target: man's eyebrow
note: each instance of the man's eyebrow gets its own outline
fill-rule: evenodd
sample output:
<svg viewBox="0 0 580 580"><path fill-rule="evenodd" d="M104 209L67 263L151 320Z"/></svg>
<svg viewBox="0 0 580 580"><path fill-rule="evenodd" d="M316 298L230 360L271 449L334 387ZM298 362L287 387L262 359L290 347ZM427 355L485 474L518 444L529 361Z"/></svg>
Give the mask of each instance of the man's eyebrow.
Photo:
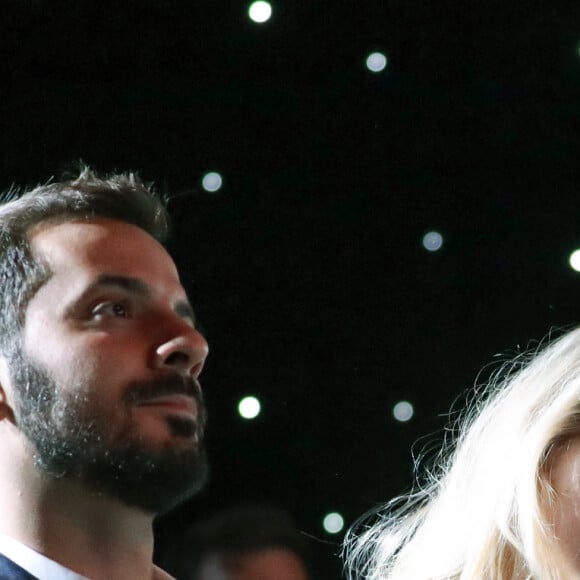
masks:
<svg viewBox="0 0 580 580"><path fill-rule="evenodd" d="M150 298L152 294L151 290L147 284L141 279L127 276L107 274L101 274L92 282L83 294L84 296L97 288L104 286L110 286L119 288L125 291L139 295L145 298ZM173 308L175 313L182 318L190 320L193 325L195 325L196 317L193 309L190 303L185 299L181 299L175 303Z"/></svg>
<svg viewBox="0 0 580 580"><path fill-rule="evenodd" d="M174 305L174 310L180 317L185 319L189 319L194 327L196 323L196 317L193 309L189 302L185 300L181 300Z"/></svg>
<svg viewBox="0 0 580 580"><path fill-rule="evenodd" d="M116 275L104 274L100 274L90 285L86 290L89 291L102 286L113 286L121 289L127 291L147 297L151 296L151 291L147 284L138 278Z"/></svg>

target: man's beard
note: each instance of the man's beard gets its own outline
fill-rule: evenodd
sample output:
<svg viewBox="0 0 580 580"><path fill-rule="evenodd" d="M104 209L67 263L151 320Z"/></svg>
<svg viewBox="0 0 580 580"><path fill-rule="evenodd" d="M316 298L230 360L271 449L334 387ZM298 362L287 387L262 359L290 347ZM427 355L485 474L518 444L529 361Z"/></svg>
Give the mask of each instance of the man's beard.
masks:
<svg viewBox="0 0 580 580"><path fill-rule="evenodd" d="M139 435L139 426L125 414L127 421L119 432L112 435L115 425L111 418L119 416L110 413L100 401L99 394L75 384L71 390L64 390L42 369L19 350L11 358L11 377L19 400L15 414L18 425L34 448L34 460L39 469L53 478L80 482L93 492L117 499L129 506L140 508L146 512L158 514L165 512L199 491L207 479L207 464L202 442L205 413L201 394L195 381L172 375L154 381L136 382L128 386L119 404L124 404L126 409L147 399L168 394L186 394L195 398L197 406L197 417L195 422L188 418L168 415L165 419L172 436L181 440L174 446L149 450L148 443Z"/></svg>

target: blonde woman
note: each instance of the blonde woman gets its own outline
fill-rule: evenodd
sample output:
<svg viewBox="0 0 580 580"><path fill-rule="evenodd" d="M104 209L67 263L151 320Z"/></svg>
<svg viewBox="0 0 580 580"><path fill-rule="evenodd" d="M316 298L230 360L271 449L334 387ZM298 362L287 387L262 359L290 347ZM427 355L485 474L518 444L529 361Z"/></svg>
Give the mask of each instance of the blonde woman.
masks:
<svg viewBox="0 0 580 580"><path fill-rule="evenodd" d="M387 580L571 580L580 578L580 329L576 329L530 356L521 355L497 373L489 386L477 395L457 425L455 440L442 449L435 466L420 474L414 492L391 501L379 515L379 521L371 525L360 524L346 536L347 576L352 579Z"/></svg>

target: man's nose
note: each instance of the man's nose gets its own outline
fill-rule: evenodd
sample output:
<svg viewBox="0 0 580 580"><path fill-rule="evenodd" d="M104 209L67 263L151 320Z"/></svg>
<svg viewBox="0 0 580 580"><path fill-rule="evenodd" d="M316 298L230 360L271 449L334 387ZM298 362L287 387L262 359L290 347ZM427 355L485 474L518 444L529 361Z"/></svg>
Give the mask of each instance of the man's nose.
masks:
<svg viewBox="0 0 580 580"><path fill-rule="evenodd" d="M195 329L184 322L179 328L179 332L174 332L170 337L156 347L154 354L154 368L162 370L171 370L185 376L186 375L196 378L200 375L203 368L204 363L209 351L208 345L204 337Z"/></svg>

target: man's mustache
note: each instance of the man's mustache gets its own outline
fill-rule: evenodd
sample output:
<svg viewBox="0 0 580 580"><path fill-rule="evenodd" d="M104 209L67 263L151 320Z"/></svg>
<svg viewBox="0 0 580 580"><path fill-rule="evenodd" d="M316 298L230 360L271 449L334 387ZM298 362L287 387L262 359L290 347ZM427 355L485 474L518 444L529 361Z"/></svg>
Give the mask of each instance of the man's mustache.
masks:
<svg viewBox="0 0 580 580"><path fill-rule="evenodd" d="M153 379L140 381L134 381L129 385L124 394L123 399L130 405L145 403L150 400L158 397L170 395L185 395L191 397L195 400L197 407L197 421L199 425L203 427L206 422L206 414L202 391L199 382L192 377L186 377L174 374L171 374Z"/></svg>

